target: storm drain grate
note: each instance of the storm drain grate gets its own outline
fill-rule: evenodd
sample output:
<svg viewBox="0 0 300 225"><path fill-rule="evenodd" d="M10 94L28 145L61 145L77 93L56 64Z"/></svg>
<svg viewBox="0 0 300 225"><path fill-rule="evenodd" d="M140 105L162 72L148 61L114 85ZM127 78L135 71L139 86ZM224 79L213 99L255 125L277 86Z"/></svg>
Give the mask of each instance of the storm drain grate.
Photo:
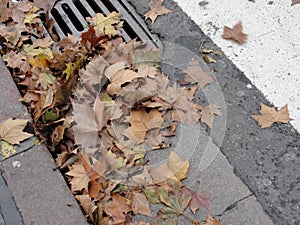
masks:
<svg viewBox="0 0 300 225"><path fill-rule="evenodd" d="M121 19L123 22L123 28L120 28L120 31L124 40L128 42L133 39L137 38L138 41L146 42L150 42L154 47L159 48L160 44L158 38L154 35L148 30L146 25L142 19L136 14L134 10L126 1L122 0L62 0L57 2L50 12L50 18L53 18L55 22L54 25L54 31L60 39L64 38L69 34L80 37L81 33L87 30L87 24L86 17L93 17L97 13L101 13L107 16L109 14L114 11L115 11L121 14Z"/></svg>

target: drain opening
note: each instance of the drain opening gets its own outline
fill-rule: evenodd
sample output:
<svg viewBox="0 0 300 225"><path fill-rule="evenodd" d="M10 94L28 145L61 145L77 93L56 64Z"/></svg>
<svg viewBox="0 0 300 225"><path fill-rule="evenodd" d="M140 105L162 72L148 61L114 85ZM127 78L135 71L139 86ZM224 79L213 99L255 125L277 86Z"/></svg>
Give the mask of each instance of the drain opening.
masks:
<svg viewBox="0 0 300 225"><path fill-rule="evenodd" d="M146 25L142 19L136 14L133 8L131 8L127 2L123 0L117 0L113 1L105 0L62 0L57 2L50 12L50 16L55 22L53 29L53 33L58 36L59 40L64 38L71 34L79 37L81 33L87 30L87 24L86 17L93 17L97 13L101 13L107 16L109 14L114 11L115 11L121 14L121 21L123 21L123 27L119 29L122 35L124 41L129 41L133 39L137 39L139 41L146 42L152 44L154 48L159 48L158 38L154 35L147 29Z"/></svg>

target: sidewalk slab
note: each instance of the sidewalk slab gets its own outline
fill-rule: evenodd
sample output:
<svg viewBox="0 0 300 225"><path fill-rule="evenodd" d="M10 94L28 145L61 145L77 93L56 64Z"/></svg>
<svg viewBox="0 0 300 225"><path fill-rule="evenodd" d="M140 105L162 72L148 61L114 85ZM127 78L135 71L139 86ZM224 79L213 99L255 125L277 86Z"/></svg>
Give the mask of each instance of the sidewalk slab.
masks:
<svg viewBox="0 0 300 225"><path fill-rule="evenodd" d="M52 157L44 145L36 146L29 150L23 153L10 158L4 161L0 164L0 168L3 172L3 176L12 192L17 206L20 211L25 224L51 224L55 225L59 224L68 225L82 225L87 224L83 214L60 173L53 170L56 166ZM20 167L13 168L13 161L20 161Z"/></svg>

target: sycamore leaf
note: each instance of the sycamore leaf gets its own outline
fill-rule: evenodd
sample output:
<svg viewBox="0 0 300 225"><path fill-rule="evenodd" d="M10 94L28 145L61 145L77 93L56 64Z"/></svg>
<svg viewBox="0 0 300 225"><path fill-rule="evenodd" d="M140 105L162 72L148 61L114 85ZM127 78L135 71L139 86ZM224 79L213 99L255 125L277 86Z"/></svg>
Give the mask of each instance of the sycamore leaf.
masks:
<svg viewBox="0 0 300 225"><path fill-rule="evenodd" d="M207 125L211 128L212 128L214 119L214 115L217 115L222 116L222 114L218 106L214 104L210 104L212 105L205 106L202 108L201 113L201 121Z"/></svg>
<svg viewBox="0 0 300 225"><path fill-rule="evenodd" d="M121 85L131 81L137 78L144 77L144 76L135 72L131 70L125 70L123 69L113 74L112 76L108 77L109 78L111 83L108 85L107 89L109 94L111 95L115 95L120 93L121 89Z"/></svg>
<svg viewBox="0 0 300 225"><path fill-rule="evenodd" d="M147 132L149 130L153 128L160 128L163 122L163 120L159 111L155 109L153 109L148 113L143 109L141 110L132 110L128 119L131 125L129 129L133 135L137 138L142 140L144 139Z"/></svg>
<svg viewBox="0 0 300 225"><path fill-rule="evenodd" d="M89 89L93 87L93 85L99 84L103 76L104 71L105 69L108 65L108 64L100 55L96 57L91 61L89 63L86 67L86 69L81 69L79 73L83 84L87 85Z"/></svg>
<svg viewBox="0 0 300 225"><path fill-rule="evenodd" d="M27 124L28 122L28 120L22 119L18 119L12 120L14 119L10 118L0 123L0 138L14 145L14 144L18 144L22 141L34 135L31 134L26 132L23 132L23 130Z"/></svg>
<svg viewBox="0 0 300 225"><path fill-rule="evenodd" d="M39 74L39 79L37 81L38 84L40 84L43 90L47 90L51 85L55 84L56 80L56 78L51 74L46 73L43 73Z"/></svg>
<svg viewBox="0 0 300 225"><path fill-rule="evenodd" d="M100 35L108 35L109 37L113 36L120 35L120 30L119 32L116 28L120 23L120 16L122 15L116 12L112 12L106 17L102 14L101 13L97 13L92 19L89 19L89 20L94 27L96 37L100 37Z"/></svg>
<svg viewBox="0 0 300 225"><path fill-rule="evenodd" d="M84 189L84 190L88 191L88 187L90 180L84 167L81 163L77 163L71 167L69 172L68 172L65 174L72 177L70 183L72 192L80 191Z"/></svg>
<svg viewBox="0 0 300 225"><path fill-rule="evenodd" d="M114 225L118 224L122 224L125 222L126 218L126 214L132 210L130 205L129 200L119 194L113 194L112 196L112 200L111 204L106 207L105 208L104 210L112 219L113 220L111 224Z"/></svg>
<svg viewBox="0 0 300 225"><path fill-rule="evenodd" d="M189 196L186 196L182 193L171 194L166 191L162 191L160 194L160 198L161 200L167 207L160 209L158 217L156 219L155 224L158 225L176 225L178 220L178 216L182 214L188 205L191 199Z"/></svg>
<svg viewBox="0 0 300 225"><path fill-rule="evenodd" d="M183 193L189 196L191 196L191 200L189 204L189 206L192 212L195 214L195 213L200 207L202 205L208 210L210 210L210 205L209 201L211 197L206 193L200 193L200 194L195 191L194 191L187 187L183 187L182 189Z"/></svg>
<svg viewBox="0 0 300 225"><path fill-rule="evenodd" d="M185 76L185 81L189 82L193 84L194 83L198 83L201 89L202 88L208 84L212 83L213 82L213 78L205 73L199 65L198 64L196 65L191 65L186 69L183 72L187 74L186 78Z"/></svg>
<svg viewBox="0 0 300 225"><path fill-rule="evenodd" d="M133 192L132 208L134 213L137 214L139 213L140 214L148 216L152 216L152 215L150 207L149 202L146 197L145 194L136 192Z"/></svg>
<svg viewBox="0 0 300 225"><path fill-rule="evenodd" d="M146 21L149 17L151 20L151 25L154 25L154 23L156 19L158 16L167 14L173 11L169 9L164 6L162 6L162 4L164 0L151 0L150 4L149 2L150 11L149 11L144 15Z"/></svg>
<svg viewBox="0 0 300 225"><path fill-rule="evenodd" d="M206 219L206 221L204 225L222 225L221 221L217 219L213 219L209 213Z"/></svg>
<svg viewBox="0 0 300 225"><path fill-rule="evenodd" d="M298 4L300 4L300 0L292 0L292 2L291 6Z"/></svg>
<svg viewBox="0 0 300 225"><path fill-rule="evenodd" d="M159 183L171 178L178 181L182 180L188 176L189 166L189 162L181 159L174 151L171 151L170 154L168 165L161 165L157 167L150 170L150 173L153 179L154 183Z"/></svg>
<svg viewBox="0 0 300 225"><path fill-rule="evenodd" d="M251 118L258 122L261 127L262 128L266 128L270 127L273 123L279 122L284 123L288 123L293 120L289 117L288 106L286 105L277 111L274 107L269 107L266 105L262 103L261 104L261 109L260 111L261 115L251 115Z"/></svg>
<svg viewBox="0 0 300 225"><path fill-rule="evenodd" d="M49 37L45 37L47 38L38 39L33 42L32 46L35 47L40 47L45 48L52 47L50 46L54 43Z"/></svg>
<svg viewBox="0 0 300 225"><path fill-rule="evenodd" d="M242 23L241 21L234 25L234 27L232 29L226 26L224 26L224 31L222 35L222 38L226 39L230 39L235 41L240 44L241 44L245 43L247 39L247 35L242 32Z"/></svg>
<svg viewBox="0 0 300 225"><path fill-rule="evenodd" d="M1 1L0 2L0 6L1 10L0 17L0 23L7 21L11 16L12 18L12 11L10 7L9 6L10 0L3 0Z"/></svg>
<svg viewBox="0 0 300 225"><path fill-rule="evenodd" d="M95 211L97 208L97 207L93 201L92 203L91 197L90 199L89 195L84 194L86 195L76 195L75 197L79 202L82 208L86 214L87 215L88 215L91 220L94 221L94 217L93 215Z"/></svg>
<svg viewBox="0 0 300 225"><path fill-rule="evenodd" d="M45 12L49 11L48 10L52 9L53 6L57 0L46 0L48 1L42 0L34 0L34 4L38 7L44 9Z"/></svg>

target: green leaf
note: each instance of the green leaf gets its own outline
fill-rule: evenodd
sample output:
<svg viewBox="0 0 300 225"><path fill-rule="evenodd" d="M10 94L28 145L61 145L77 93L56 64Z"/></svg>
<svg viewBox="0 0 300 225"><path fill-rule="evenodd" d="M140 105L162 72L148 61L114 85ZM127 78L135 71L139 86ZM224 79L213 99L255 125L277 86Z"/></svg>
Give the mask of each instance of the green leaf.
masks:
<svg viewBox="0 0 300 225"><path fill-rule="evenodd" d="M46 109L42 116L43 121L46 122L54 121L59 117L58 113L53 111L53 110Z"/></svg>
<svg viewBox="0 0 300 225"><path fill-rule="evenodd" d="M160 203L160 201L159 196L156 190L154 189L143 189L143 191L145 194L148 200L151 204L156 204Z"/></svg>
<svg viewBox="0 0 300 225"><path fill-rule="evenodd" d="M70 80L69 79L73 73L75 69L73 63L67 63L66 65L66 69L63 71L66 75L66 80Z"/></svg>
<svg viewBox="0 0 300 225"><path fill-rule="evenodd" d="M115 193L126 193L128 191L128 187L126 185L119 183L121 184L119 184L114 188L112 192Z"/></svg>

